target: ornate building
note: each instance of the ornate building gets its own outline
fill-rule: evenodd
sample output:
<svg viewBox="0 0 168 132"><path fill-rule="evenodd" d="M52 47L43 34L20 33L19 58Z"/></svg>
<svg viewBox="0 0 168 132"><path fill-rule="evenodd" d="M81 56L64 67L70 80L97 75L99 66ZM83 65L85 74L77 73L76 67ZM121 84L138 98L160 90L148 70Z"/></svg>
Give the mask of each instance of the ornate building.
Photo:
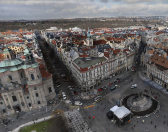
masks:
<svg viewBox="0 0 168 132"><path fill-rule="evenodd" d="M52 76L51 74L46 71L43 64L38 64L33 57L33 56L30 50L26 47L25 46L24 54L25 60L24 60L20 58L16 58L11 49L5 48L3 52L4 58L4 60L0 62L0 116L3 116L12 114L16 112L17 111L28 111L32 109L35 109L40 108L47 105L47 101L54 99L56 95L53 87Z"/></svg>

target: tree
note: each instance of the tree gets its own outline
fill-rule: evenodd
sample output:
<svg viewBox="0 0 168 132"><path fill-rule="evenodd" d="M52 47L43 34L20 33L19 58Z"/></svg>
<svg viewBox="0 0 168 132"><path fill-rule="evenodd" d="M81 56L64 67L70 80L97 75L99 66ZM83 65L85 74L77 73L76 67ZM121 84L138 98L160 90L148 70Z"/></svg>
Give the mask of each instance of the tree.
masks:
<svg viewBox="0 0 168 132"><path fill-rule="evenodd" d="M57 111L53 111L52 115L56 116L51 120L53 120L51 125L47 130L46 132L69 132L69 128L67 122L67 121L64 115L64 112L59 109L55 110Z"/></svg>

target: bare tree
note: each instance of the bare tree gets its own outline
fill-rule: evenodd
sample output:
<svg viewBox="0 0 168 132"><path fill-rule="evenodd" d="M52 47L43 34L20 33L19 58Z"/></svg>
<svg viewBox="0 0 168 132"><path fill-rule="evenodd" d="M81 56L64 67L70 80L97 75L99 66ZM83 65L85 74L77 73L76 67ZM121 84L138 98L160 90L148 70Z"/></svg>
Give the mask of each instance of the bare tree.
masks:
<svg viewBox="0 0 168 132"><path fill-rule="evenodd" d="M52 119L52 123L50 127L48 128L46 132L70 132L70 130L68 126L66 118L63 116L59 115L57 116Z"/></svg>

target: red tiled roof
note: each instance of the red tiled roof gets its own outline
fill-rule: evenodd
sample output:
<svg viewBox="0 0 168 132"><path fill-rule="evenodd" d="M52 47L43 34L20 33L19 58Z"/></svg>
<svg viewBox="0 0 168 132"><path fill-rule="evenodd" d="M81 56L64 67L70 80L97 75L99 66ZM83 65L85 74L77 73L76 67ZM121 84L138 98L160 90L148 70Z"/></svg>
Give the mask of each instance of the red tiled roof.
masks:
<svg viewBox="0 0 168 132"><path fill-rule="evenodd" d="M124 49L123 51L127 56L127 52L125 52L130 50L128 49Z"/></svg>
<svg viewBox="0 0 168 132"><path fill-rule="evenodd" d="M109 58L109 54L111 53L108 52L104 52L104 56L108 58Z"/></svg>
<svg viewBox="0 0 168 132"><path fill-rule="evenodd" d="M53 75L48 72L47 71L45 67L44 68L44 64L40 63L39 62L39 66L42 78L45 79L52 77L52 76Z"/></svg>
<svg viewBox="0 0 168 132"><path fill-rule="evenodd" d="M164 56L159 56L159 54L155 54L151 57L150 61L151 61L156 64L157 64L166 68L168 68L168 59L163 57Z"/></svg>
<svg viewBox="0 0 168 132"><path fill-rule="evenodd" d="M84 51L89 51L90 49L91 48L85 47L80 48Z"/></svg>
<svg viewBox="0 0 168 132"><path fill-rule="evenodd" d="M94 40L93 43L93 45L106 44L106 41L104 40Z"/></svg>

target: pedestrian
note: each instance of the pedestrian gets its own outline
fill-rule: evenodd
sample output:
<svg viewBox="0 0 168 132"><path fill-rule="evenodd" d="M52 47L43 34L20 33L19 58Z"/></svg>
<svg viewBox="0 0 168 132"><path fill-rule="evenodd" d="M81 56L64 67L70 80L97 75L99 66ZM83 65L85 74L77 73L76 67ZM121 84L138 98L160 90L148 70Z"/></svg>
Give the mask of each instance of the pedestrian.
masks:
<svg viewBox="0 0 168 132"><path fill-rule="evenodd" d="M156 124L155 127L156 129Z"/></svg>
<svg viewBox="0 0 168 132"><path fill-rule="evenodd" d="M151 120L151 125L153 123Z"/></svg>
<svg viewBox="0 0 168 132"><path fill-rule="evenodd" d="M164 114L164 119L166 117Z"/></svg>
<svg viewBox="0 0 168 132"><path fill-rule="evenodd" d="M164 123L165 125L165 120Z"/></svg>
<svg viewBox="0 0 168 132"><path fill-rule="evenodd" d="M95 118L93 115L93 120Z"/></svg>
<svg viewBox="0 0 168 132"><path fill-rule="evenodd" d="M89 118L90 120L90 117Z"/></svg>
<svg viewBox="0 0 168 132"><path fill-rule="evenodd" d="M134 126L135 128L135 125Z"/></svg>
<svg viewBox="0 0 168 132"><path fill-rule="evenodd" d="M69 116L69 111L68 114Z"/></svg>
<svg viewBox="0 0 168 132"><path fill-rule="evenodd" d="M35 125L35 122L34 123Z"/></svg>

